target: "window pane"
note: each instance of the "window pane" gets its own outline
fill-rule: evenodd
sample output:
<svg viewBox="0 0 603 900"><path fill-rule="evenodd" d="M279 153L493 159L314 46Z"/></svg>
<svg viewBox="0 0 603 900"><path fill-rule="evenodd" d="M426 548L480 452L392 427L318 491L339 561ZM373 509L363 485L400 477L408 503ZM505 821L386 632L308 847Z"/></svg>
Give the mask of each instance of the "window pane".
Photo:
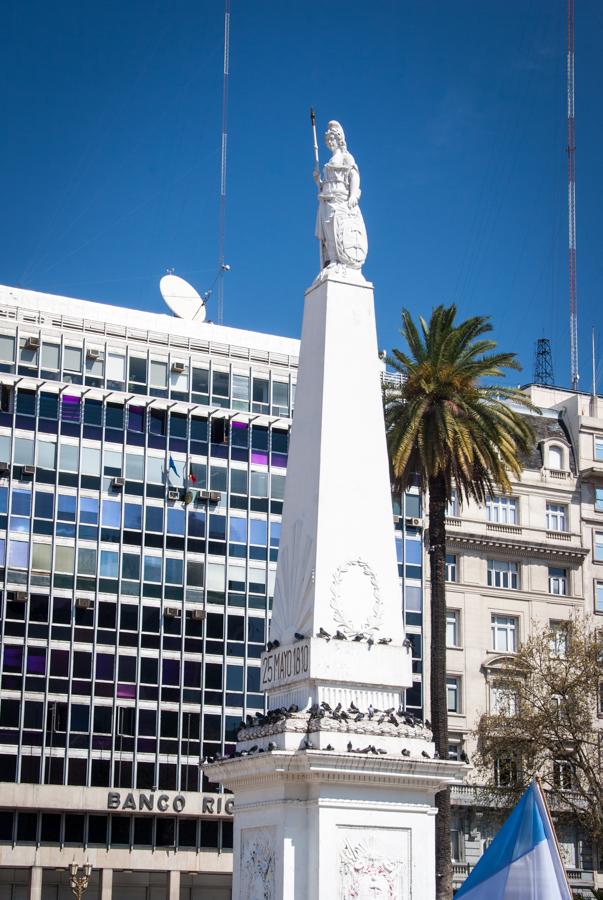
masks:
<svg viewBox="0 0 603 900"><path fill-rule="evenodd" d="M82 349L73 347L64 347L64 369L75 372L81 372L82 366Z"/></svg>

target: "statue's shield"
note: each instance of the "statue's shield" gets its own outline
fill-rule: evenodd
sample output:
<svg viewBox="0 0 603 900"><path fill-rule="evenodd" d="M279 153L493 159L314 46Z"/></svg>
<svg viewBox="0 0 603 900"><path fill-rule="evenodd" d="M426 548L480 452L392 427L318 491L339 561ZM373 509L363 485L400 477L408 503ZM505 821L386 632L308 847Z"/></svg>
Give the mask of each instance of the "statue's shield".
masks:
<svg viewBox="0 0 603 900"><path fill-rule="evenodd" d="M360 209L356 208L336 213L335 232L336 245L340 261L352 268L360 269L367 257L368 244L365 226Z"/></svg>

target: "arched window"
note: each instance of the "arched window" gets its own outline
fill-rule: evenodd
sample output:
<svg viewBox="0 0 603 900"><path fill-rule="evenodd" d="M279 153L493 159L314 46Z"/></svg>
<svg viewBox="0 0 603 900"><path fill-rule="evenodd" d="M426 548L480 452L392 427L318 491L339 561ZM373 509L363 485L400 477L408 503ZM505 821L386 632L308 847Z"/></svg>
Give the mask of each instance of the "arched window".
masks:
<svg viewBox="0 0 603 900"><path fill-rule="evenodd" d="M548 467L551 469L561 470L565 468L563 462L563 449L557 445L550 445L548 451L548 457L549 463Z"/></svg>

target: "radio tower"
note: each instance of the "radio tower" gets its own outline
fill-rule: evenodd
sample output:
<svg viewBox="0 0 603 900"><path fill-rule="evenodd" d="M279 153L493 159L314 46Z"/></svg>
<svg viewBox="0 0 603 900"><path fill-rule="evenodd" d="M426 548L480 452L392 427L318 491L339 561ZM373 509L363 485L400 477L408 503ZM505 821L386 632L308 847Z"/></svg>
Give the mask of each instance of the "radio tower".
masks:
<svg viewBox="0 0 603 900"><path fill-rule="evenodd" d="M536 348L534 370L534 383L541 385L554 385L554 380L551 345L549 338L539 338L536 344Z"/></svg>
<svg viewBox="0 0 603 900"><path fill-rule="evenodd" d="M220 196L219 219L218 252L217 312L217 324L223 324L224 284L224 275L230 268L225 262L225 234L226 200L227 151L228 133L228 105L229 47L231 0L224 0L224 54L223 77L222 110L220 176Z"/></svg>
<svg viewBox="0 0 603 900"><path fill-rule="evenodd" d="M575 140L574 97L574 0L568 0L567 9L568 31L567 66L567 97L568 113L567 118L568 140L567 150L568 162L568 211L569 233L569 283L570 305L570 362L572 389L577 391L579 378L578 361L577 297L576 292L576 231L575 208Z"/></svg>

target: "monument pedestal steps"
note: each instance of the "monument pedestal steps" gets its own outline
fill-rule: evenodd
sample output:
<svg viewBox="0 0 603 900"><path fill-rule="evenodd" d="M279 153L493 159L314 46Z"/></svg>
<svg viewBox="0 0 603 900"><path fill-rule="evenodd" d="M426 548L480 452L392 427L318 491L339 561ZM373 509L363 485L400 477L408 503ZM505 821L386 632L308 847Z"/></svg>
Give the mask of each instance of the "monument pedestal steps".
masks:
<svg viewBox="0 0 603 900"><path fill-rule="evenodd" d="M461 783L468 767L456 761L435 759L430 730L403 710L403 692L412 682L410 646L405 640L395 548L372 289L357 270L336 267L324 270L306 294L296 404L292 432L269 648L262 658L262 684L268 699L268 716L249 717L239 733L235 757L206 765L205 774L235 792L233 900L341 900L369 898L429 900L435 896L434 795L447 785Z"/></svg>

